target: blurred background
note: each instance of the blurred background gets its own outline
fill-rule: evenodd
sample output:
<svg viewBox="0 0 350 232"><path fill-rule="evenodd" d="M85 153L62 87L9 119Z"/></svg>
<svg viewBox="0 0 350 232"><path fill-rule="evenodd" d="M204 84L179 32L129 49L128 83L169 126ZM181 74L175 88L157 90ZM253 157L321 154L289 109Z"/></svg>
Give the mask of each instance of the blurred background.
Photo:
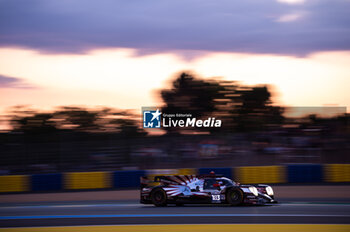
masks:
<svg viewBox="0 0 350 232"><path fill-rule="evenodd" d="M105 107L94 108L63 106L50 111L43 112L26 106L13 106L4 117L9 126L8 130L4 130L0 135L1 164L0 168L1 174L26 174L80 171L112 171L117 169L128 170L245 166L260 165L273 165L293 163L306 163L321 164L350 162L350 116L346 112L346 107L288 107L280 106L272 100L274 93L268 85L247 86L235 81L231 81L215 78L201 78L190 72L182 72L170 81L170 87L155 91L162 104L157 107L164 113L189 113L198 119L204 119L211 117L222 120L222 126L209 128L164 127L160 129L150 129L142 127L142 116L139 110L128 110Z"/></svg>
<svg viewBox="0 0 350 232"><path fill-rule="evenodd" d="M349 164L350 134L349 115L350 97L348 90L350 69L349 1L278 0L229 2L217 3L206 1L200 4L196 1L163 1L141 2L107 1L87 3L83 1L10 1L2 0L0 12L0 175L40 174L71 172L249 166L259 165L316 164ZM141 107L160 108L162 113L189 113L198 119L214 118L222 120L221 128L163 128L155 130L142 128Z"/></svg>

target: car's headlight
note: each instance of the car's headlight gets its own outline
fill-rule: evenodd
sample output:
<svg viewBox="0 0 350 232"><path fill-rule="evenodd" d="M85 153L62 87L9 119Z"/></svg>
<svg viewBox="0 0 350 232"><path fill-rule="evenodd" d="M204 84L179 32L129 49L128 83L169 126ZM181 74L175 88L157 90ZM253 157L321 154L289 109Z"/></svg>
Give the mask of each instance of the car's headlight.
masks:
<svg viewBox="0 0 350 232"><path fill-rule="evenodd" d="M272 187L268 186L267 188L266 186L266 191L267 195L271 196L275 194L274 193Z"/></svg>
<svg viewBox="0 0 350 232"><path fill-rule="evenodd" d="M251 192L256 196L258 196L258 192L257 188L252 186L253 187L249 187L250 192Z"/></svg>

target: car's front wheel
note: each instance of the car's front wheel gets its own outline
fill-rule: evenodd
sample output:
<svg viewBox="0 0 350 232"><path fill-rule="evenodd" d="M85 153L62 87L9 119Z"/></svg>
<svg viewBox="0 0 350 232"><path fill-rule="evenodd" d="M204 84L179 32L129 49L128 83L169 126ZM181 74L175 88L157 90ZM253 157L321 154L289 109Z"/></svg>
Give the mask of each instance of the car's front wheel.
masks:
<svg viewBox="0 0 350 232"><path fill-rule="evenodd" d="M166 192L161 188L155 188L151 193L151 200L154 205L159 207L160 206L166 206L167 204L167 199Z"/></svg>
<svg viewBox="0 0 350 232"><path fill-rule="evenodd" d="M241 204L243 201L244 195L242 190L237 188L232 188L227 191L226 196L227 201L230 205L235 206Z"/></svg>

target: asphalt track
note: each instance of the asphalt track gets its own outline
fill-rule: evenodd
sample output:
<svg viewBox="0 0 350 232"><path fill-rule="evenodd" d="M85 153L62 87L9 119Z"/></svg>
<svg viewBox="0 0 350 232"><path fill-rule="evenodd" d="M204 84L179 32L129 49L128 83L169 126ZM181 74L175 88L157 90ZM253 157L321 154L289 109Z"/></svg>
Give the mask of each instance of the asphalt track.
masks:
<svg viewBox="0 0 350 232"><path fill-rule="evenodd" d="M4 228L19 227L71 226L100 225L116 225L179 224L233 224L237 223L241 224L350 224L350 202L332 201L330 202L324 201L304 202L302 198L297 202L292 202L287 200L275 205L261 206L245 206L233 207L222 205L187 205L179 207L170 205L167 207L155 207L152 205L145 205L139 204L136 200L132 201L114 201L110 202L92 201L57 202L14 204L1 204L0 209L0 227ZM346 229L350 229L349 225Z"/></svg>

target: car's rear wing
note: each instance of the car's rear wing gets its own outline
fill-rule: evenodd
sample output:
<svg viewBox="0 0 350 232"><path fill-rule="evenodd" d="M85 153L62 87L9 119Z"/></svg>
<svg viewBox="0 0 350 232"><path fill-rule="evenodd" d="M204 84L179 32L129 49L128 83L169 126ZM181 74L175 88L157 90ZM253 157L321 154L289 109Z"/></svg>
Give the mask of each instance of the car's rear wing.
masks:
<svg viewBox="0 0 350 232"><path fill-rule="evenodd" d="M158 175L160 176L154 176L153 180L151 180L147 177L140 177L140 187L143 188L148 186L167 185L185 185L190 181L191 181L195 178L197 178L197 176L193 175L162 175L164 176Z"/></svg>
<svg viewBox="0 0 350 232"><path fill-rule="evenodd" d="M194 179L209 178L223 177L224 176L220 174L210 173L211 174L191 175L161 175L155 176L154 175L153 180L148 177L144 176L145 177L140 177L140 187L143 188L149 186L149 187L153 186L162 185L186 185L190 182L194 180Z"/></svg>

